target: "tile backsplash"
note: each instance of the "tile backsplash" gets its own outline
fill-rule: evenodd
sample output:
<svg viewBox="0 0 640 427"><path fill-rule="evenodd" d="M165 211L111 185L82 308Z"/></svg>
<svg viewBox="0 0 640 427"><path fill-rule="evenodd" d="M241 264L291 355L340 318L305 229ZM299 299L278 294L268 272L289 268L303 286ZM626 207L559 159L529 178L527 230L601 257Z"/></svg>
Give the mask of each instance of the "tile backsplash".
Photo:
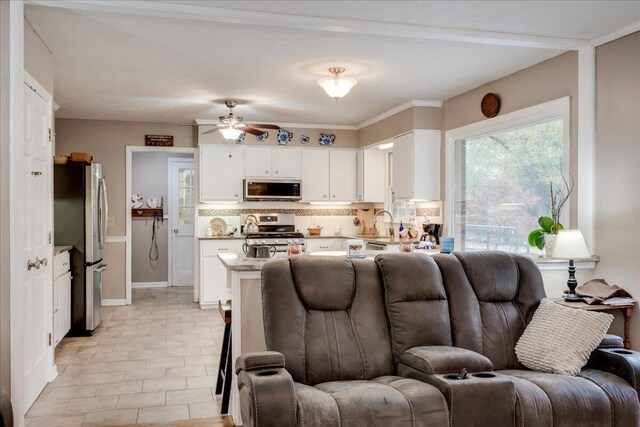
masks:
<svg viewBox="0 0 640 427"><path fill-rule="evenodd" d="M379 210L383 208L383 205L361 204L354 204L346 207L337 205L320 207L312 205L304 208L298 203L272 203L275 207L265 207L264 203L257 204L253 208L251 203L245 203L234 205L222 205L200 204L198 208L198 218L197 231L198 235L204 236L212 218L217 217L222 218L227 224L229 230L236 226L239 234L241 222L241 215L253 213L268 213L295 214L295 229L306 234L308 228L318 225L323 227L322 235L328 236L337 234L348 235L358 234L360 227L353 224L353 220L357 213L359 208ZM440 202L419 203L416 209L416 225L419 226L426 218L432 222L441 222L441 211ZM386 231L386 226L380 229Z"/></svg>

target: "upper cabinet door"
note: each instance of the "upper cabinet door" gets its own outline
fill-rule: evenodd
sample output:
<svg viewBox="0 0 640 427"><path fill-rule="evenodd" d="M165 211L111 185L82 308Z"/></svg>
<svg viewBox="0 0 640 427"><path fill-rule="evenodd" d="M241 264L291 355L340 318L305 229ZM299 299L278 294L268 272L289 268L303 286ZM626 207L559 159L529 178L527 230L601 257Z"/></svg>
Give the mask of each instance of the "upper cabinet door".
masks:
<svg viewBox="0 0 640 427"><path fill-rule="evenodd" d="M243 161L241 148L226 145L211 144L209 145L200 145L200 166L199 170L200 182L200 202L241 201L243 198L242 190L243 182Z"/></svg>
<svg viewBox="0 0 640 427"><path fill-rule="evenodd" d="M362 177L362 187L359 188L359 200L372 203L384 203L387 191L386 182L387 166L386 168L387 153L376 148L362 150L363 161L362 162L362 170L358 172Z"/></svg>
<svg viewBox="0 0 640 427"><path fill-rule="evenodd" d="M357 174L357 150L330 150L330 201L352 202L357 200L356 178Z"/></svg>
<svg viewBox="0 0 640 427"><path fill-rule="evenodd" d="M409 199L413 198L413 178L414 158L413 154L414 142L414 137L412 132L401 136L394 140L393 151L393 179L392 188L394 199Z"/></svg>
<svg viewBox="0 0 640 427"><path fill-rule="evenodd" d="M302 200L307 201L329 201L329 150L325 149L304 149L301 153L301 168L302 190Z"/></svg>
<svg viewBox="0 0 640 427"><path fill-rule="evenodd" d="M294 148L273 148L271 156L271 176L274 178L300 178L300 149Z"/></svg>
<svg viewBox="0 0 640 427"><path fill-rule="evenodd" d="M271 167L272 159L272 147L251 147L247 146L245 149L245 175L248 177L271 177L272 175Z"/></svg>

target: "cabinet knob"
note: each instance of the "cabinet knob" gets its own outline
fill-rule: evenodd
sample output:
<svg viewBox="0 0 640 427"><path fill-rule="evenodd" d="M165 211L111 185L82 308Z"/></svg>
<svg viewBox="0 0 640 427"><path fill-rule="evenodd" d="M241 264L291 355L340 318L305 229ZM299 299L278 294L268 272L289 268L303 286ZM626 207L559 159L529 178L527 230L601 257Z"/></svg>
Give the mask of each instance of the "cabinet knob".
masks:
<svg viewBox="0 0 640 427"><path fill-rule="evenodd" d="M327 198L327 195L323 195L323 198Z"/></svg>
<svg viewBox="0 0 640 427"><path fill-rule="evenodd" d="M232 158L232 154L230 154L229 153L228 158Z"/></svg>
<svg viewBox="0 0 640 427"><path fill-rule="evenodd" d="M265 170L265 174L269 174L269 173L268 169L266 172Z"/></svg>
<svg viewBox="0 0 640 427"><path fill-rule="evenodd" d="M278 174L280 172L276 171L275 170L275 174Z"/></svg>
<svg viewBox="0 0 640 427"><path fill-rule="evenodd" d="M238 193L237 194L236 192L235 197L238 197Z"/></svg>
<svg viewBox="0 0 640 427"><path fill-rule="evenodd" d="M336 194L332 195L332 199L333 198L337 197L334 195Z"/></svg>

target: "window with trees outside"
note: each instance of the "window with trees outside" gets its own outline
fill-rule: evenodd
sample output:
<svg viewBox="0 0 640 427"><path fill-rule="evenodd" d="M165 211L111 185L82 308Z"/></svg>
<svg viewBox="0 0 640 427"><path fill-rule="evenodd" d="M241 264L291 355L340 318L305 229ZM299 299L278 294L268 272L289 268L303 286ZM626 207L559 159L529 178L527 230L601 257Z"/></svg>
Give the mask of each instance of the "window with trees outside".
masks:
<svg viewBox="0 0 640 427"><path fill-rule="evenodd" d="M500 250L523 253L541 253L538 249L530 246L527 241L528 232L538 227L537 221L540 216L549 215L550 182L558 183L562 181L563 166L565 162L565 115L499 130L495 132L454 141L455 174L454 179L454 204L455 218L454 235L459 250Z"/></svg>

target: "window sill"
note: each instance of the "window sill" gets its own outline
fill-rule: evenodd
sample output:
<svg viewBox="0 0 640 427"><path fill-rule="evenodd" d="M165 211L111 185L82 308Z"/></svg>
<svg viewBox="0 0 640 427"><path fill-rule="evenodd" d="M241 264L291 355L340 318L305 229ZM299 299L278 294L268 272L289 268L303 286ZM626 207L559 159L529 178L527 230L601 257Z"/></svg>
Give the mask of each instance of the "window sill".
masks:
<svg viewBox="0 0 640 427"><path fill-rule="evenodd" d="M555 259L542 256L535 257L531 256L532 260L536 263L541 271L563 271L568 269L568 260ZM599 256L592 256L590 259L578 260L574 262L575 266L577 270L594 270L596 263L600 260Z"/></svg>

